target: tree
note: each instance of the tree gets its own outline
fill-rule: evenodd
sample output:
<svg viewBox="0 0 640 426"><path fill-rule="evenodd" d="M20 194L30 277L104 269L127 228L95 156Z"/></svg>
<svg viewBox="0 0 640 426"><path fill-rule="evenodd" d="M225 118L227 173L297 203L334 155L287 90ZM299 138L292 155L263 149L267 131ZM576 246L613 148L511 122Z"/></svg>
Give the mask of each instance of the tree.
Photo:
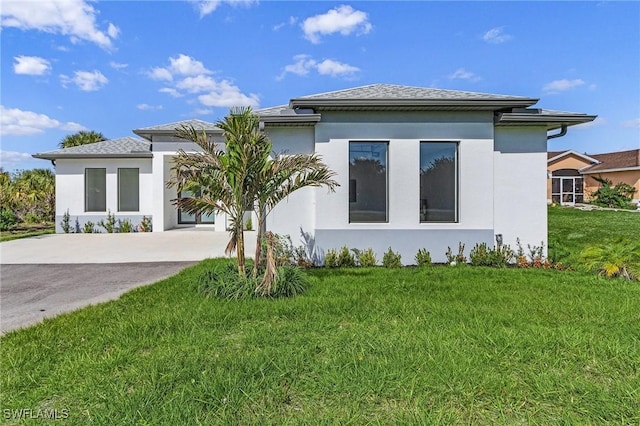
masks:
<svg viewBox="0 0 640 426"><path fill-rule="evenodd" d="M256 277L261 256L260 247L267 216L279 202L300 188L311 186L327 186L331 191L339 184L331 178L336 174L324 165L316 154L277 155L272 153L272 144L259 127L259 117L252 112L251 108L236 108L231 110L229 115L215 124L224 131L226 151L218 150L214 141L209 138L204 131L198 131L190 127L177 128L177 136L196 143L203 151L198 153L187 153L180 150L173 166L174 175L167 184L171 187L176 185L179 190L187 190L200 196L175 199L174 204L188 213L200 212L209 213L221 211L228 215L231 237L226 249L227 255L236 249L239 275L245 276L243 220L244 211L255 210L258 219L256 252L253 273Z"/></svg>
<svg viewBox="0 0 640 426"><path fill-rule="evenodd" d="M627 208L631 204L635 190L633 186L621 182L613 186L611 180L597 176L593 176L593 179L600 183L599 189L592 193L593 203L604 207L615 208Z"/></svg>
<svg viewBox="0 0 640 426"><path fill-rule="evenodd" d="M66 148L94 143L99 142L106 140L106 139L102 133L93 131L80 131L74 134L65 136L59 144L59 148Z"/></svg>
<svg viewBox="0 0 640 426"><path fill-rule="evenodd" d="M3 210L10 211L19 222L46 222L55 220L55 175L48 169L21 170L11 174L0 169L0 205Z"/></svg>

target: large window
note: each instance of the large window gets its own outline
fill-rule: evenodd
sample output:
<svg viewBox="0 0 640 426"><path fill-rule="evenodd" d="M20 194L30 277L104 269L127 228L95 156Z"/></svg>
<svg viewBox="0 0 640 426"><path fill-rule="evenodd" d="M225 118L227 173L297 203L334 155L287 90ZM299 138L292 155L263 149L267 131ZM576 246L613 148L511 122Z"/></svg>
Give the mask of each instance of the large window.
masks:
<svg viewBox="0 0 640 426"><path fill-rule="evenodd" d="M584 181L578 170L570 169L561 169L553 172L552 183L552 201L555 203L559 203L562 205L572 205L584 202Z"/></svg>
<svg viewBox="0 0 640 426"><path fill-rule="evenodd" d="M457 179L457 156L458 144L453 142L420 142L420 222L457 222L457 190L458 186Z"/></svg>
<svg viewBox="0 0 640 426"><path fill-rule="evenodd" d="M178 224L215 224L215 213L203 213L205 212L188 213L178 208ZM199 197L201 193L195 193L185 190L178 193L178 198L186 198Z"/></svg>
<svg viewBox="0 0 640 426"><path fill-rule="evenodd" d="M85 211L90 212L106 212L106 168L85 168Z"/></svg>
<svg viewBox="0 0 640 426"><path fill-rule="evenodd" d="M387 175L387 162L388 142L350 142L349 147L349 222L388 222L387 193L388 182Z"/></svg>
<svg viewBox="0 0 640 426"><path fill-rule="evenodd" d="M139 211L139 168L118 168L118 211L128 212L129 211Z"/></svg>

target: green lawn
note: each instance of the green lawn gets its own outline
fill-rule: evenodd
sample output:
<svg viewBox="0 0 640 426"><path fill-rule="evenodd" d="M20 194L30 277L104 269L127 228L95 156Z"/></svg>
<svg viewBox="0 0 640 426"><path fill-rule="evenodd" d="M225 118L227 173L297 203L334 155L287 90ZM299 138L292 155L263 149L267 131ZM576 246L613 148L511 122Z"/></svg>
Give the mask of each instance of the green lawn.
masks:
<svg viewBox="0 0 640 426"><path fill-rule="evenodd" d="M432 268L312 270L310 289L305 295L286 300L254 300L231 302L202 298L196 290L198 275L221 260L203 262L157 284L132 291L116 301L84 309L2 337L0 348L0 408L7 423L6 410L30 410L31 416L56 410L71 424L457 424L636 424L640 423L640 284L617 280L608 281L586 273L572 271L436 267ZM562 210L550 212L551 223L571 221ZM615 225L609 215L600 226Z"/></svg>

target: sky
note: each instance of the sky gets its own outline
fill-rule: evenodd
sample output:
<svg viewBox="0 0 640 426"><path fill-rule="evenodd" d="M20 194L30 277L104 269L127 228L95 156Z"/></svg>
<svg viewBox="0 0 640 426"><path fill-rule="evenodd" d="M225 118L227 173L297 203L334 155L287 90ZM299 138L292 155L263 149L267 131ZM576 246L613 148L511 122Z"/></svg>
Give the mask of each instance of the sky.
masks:
<svg viewBox="0 0 640 426"><path fill-rule="evenodd" d="M80 130L97 130L110 139L134 135L133 129L195 118L216 123L234 106L247 105L258 108L287 104L290 98L377 83L384 83L521 96L541 99L536 107L599 115L594 122L569 128L568 135L548 142L549 151L571 149L590 154L640 148L640 2L564 2L298 1L160 1L0 0L0 165L5 171L52 167L48 161L31 158L31 154L56 149L63 138Z"/></svg>

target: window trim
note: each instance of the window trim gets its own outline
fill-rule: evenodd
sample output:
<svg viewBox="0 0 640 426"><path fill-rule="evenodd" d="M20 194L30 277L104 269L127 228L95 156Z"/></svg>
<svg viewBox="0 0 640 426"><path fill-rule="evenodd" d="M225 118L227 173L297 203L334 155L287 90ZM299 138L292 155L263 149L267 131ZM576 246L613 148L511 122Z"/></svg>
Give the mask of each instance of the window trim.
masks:
<svg viewBox="0 0 640 426"><path fill-rule="evenodd" d="M460 140L420 140L419 144L418 185L418 215L419 223L427 225L442 224L453 224L460 223L460 212L459 208L460 200ZM454 162L455 169L454 174L454 183L453 187L454 191L454 197L453 220L434 221L422 220L420 211L421 207L421 192L420 171L421 162L420 147L424 144L451 144L455 145Z"/></svg>
<svg viewBox="0 0 640 426"><path fill-rule="evenodd" d="M360 140L358 139L350 139L348 142L348 161L349 167L348 178L349 182L348 211L348 215L347 219L349 224L370 224L374 225L387 224L390 222L390 211L389 207L390 187L389 183L390 179L389 169L390 147L390 140L386 139L381 140L369 139ZM353 143L366 144L383 144L386 146L385 155L385 221L353 221L351 218L351 200L357 200L357 194L351 194L352 185L351 181L356 179L351 179L351 147ZM353 186L355 189L355 182Z"/></svg>
<svg viewBox="0 0 640 426"><path fill-rule="evenodd" d="M84 172L84 212L107 212L107 196L106 192L107 182L107 169L103 167L102 168L98 167L85 167ZM89 170L100 170L104 172L102 176L104 180L104 192L103 196L104 202L104 209L100 210L93 209L89 209L89 187L88 183L89 175Z"/></svg>
<svg viewBox="0 0 640 426"><path fill-rule="evenodd" d="M122 212L140 212L140 167L119 167L117 170L117 211ZM137 170L137 200L136 204L138 209L129 209L125 210L121 208L121 176L120 174L121 170Z"/></svg>

